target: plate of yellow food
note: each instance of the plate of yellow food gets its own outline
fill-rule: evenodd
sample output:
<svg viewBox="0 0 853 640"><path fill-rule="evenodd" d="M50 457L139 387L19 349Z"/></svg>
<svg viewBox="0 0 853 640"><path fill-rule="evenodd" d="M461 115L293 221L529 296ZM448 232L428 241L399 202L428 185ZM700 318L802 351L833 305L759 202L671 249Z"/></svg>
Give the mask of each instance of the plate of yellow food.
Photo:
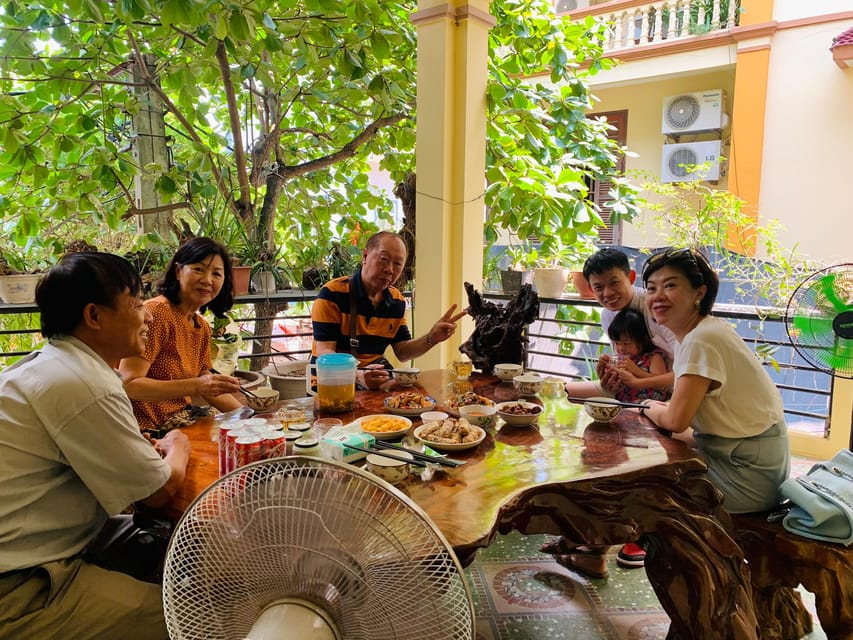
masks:
<svg viewBox="0 0 853 640"><path fill-rule="evenodd" d="M404 416L397 416L385 414L375 414L361 417L357 420L361 431L370 435L379 440L385 440L397 438L405 434L412 427L412 421Z"/></svg>
<svg viewBox="0 0 853 640"><path fill-rule="evenodd" d="M436 403L432 397L422 394L414 392L406 392L394 395L385 399L384 404L385 408L390 412L402 416L415 416L427 411L431 410L435 407Z"/></svg>
<svg viewBox="0 0 853 640"><path fill-rule="evenodd" d="M486 432L482 428L472 425L465 419L449 417L441 421L431 422L416 428L414 432L415 437L427 444L431 448L440 451L457 451L475 448L486 438Z"/></svg>

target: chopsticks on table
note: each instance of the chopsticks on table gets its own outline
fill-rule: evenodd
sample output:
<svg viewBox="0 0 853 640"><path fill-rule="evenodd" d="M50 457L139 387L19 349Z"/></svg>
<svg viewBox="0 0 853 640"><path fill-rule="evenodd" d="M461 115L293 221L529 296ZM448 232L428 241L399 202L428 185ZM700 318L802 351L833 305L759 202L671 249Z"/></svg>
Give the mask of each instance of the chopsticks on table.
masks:
<svg viewBox="0 0 853 640"><path fill-rule="evenodd" d="M372 449L360 447L350 443L346 443L346 448L377 455L400 462L400 461L417 466L425 467L426 463L420 460L416 459L411 460L399 457L390 453L386 453L381 450Z"/></svg>
<svg viewBox="0 0 853 640"><path fill-rule="evenodd" d="M571 402L578 403L584 403L588 401L591 401L598 404L614 405L626 408L648 408L648 405L638 403L624 402L613 399L602 399L596 398L594 401L589 398L570 397L566 398Z"/></svg>
<svg viewBox="0 0 853 640"><path fill-rule="evenodd" d="M424 453L401 446L386 442L377 440L373 446L388 450L394 450L407 452L417 459L426 462L436 463L455 467L465 464L465 460L459 460L448 458L444 456L431 456Z"/></svg>

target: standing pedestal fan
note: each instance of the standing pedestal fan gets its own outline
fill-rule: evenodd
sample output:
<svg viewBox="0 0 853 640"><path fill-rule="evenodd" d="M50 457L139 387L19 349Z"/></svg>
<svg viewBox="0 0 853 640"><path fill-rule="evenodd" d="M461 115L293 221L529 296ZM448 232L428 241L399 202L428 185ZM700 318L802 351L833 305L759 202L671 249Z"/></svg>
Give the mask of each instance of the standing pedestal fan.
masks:
<svg viewBox="0 0 853 640"><path fill-rule="evenodd" d="M166 623L171 639L333 640L471 640L474 636L474 611L471 597L460 565L448 543L425 513L398 490L358 468L316 458L290 457L259 462L234 471L210 486L192 503L177 526L168 549L164 573L163 592Z"/></svg>
<svg viewBox="0 0 853 640"><path fill-rule="evenodd" d="M817 368L840 377L853 378L853 264L839 264L814 273L803 281L792 294L787 307L785 319L787 334L792 345L802 358Z"/></svg>

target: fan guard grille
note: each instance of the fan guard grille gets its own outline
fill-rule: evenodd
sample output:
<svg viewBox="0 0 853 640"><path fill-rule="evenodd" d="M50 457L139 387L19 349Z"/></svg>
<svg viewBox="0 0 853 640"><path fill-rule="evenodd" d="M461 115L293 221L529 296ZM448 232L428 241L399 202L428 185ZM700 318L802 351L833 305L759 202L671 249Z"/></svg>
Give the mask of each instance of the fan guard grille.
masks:
<svg viewBox="0 0 853 640"><path fill-rule="evenodd" d="M670 127L674 129L686 129L695 123L699 117L701 107L699 102L693 95L680 95L669 102L665 112L665 118Z"/></svg>
<svg viewBox="0 0 853 640"><path fill-rule="evenodd" d="M423 511L397 490L358 468L320 459L293 457L260 462L237 470L215 482L195 500L177 526L168 551L163 584L164 610L171 639L244 639L266 605L286 597L300 599L322 609L334 623L341 638L356 640L449 640L474 638L474 610L461 566L441 533Z"/></svg>
<svg viewBox="0 0 853 640"><path fill-rule="evenodd" d="M697 156L695 152L688 147L682 147L670 153L668 157L667 164L670 175L681 178L687 177L689 173L687 166L697 165Z"/></svg>
<svg viewBox="0 0 853 640"><path fill-rule="evenodd" d="M814 273L799 285L790 298L786 312L786 329L790 342L803 359L820 369L834 372L838 376L853 377L853 264L839 264Z"/></svg>

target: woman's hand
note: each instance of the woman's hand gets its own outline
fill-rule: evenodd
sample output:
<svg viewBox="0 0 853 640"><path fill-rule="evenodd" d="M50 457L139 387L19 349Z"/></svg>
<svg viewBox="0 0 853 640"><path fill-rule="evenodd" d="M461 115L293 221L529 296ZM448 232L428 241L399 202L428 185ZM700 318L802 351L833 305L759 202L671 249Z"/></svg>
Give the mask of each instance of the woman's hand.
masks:
<svg viewBox="0 0 853 640"><path fill-rule="evenodd" d="M206 373L198 378L198 387L197 394L205 398L213 398L220 395L228 393L240 393L240 379L232 376L227 376L222 374Z"/></svg>

